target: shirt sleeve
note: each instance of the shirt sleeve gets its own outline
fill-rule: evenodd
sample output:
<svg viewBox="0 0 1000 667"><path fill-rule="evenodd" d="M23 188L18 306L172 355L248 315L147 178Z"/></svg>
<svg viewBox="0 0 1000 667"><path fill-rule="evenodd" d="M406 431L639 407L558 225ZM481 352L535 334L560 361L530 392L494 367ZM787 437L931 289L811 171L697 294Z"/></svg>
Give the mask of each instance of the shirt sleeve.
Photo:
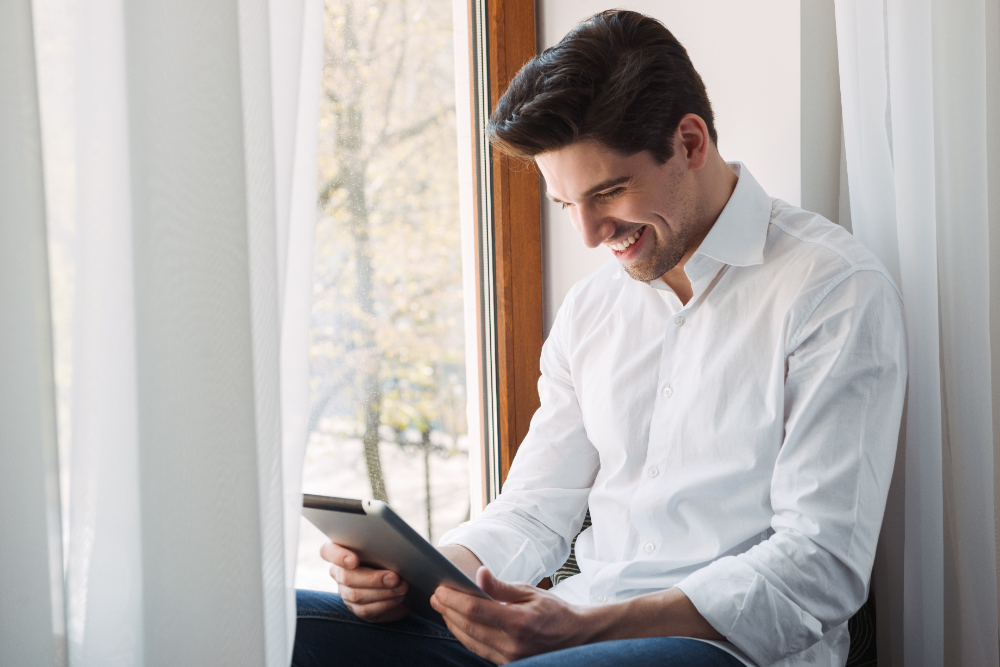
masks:
<svg viewBox="0 0 1000 667"><path fill-rule="evenodd" d="M528 433L518 450L501 493L474 522L448 532L439 540L439 545L458 544L470 549L500 580L536 583L562 565L568 556L572 539L580 529L586 514L589 494L599 467L599 454L586 435L579 401L574 388L566 344L568 312L572 306L572 293L559 312L541 354L541 376L538 383L540 406L532 418Z"/></svg>
<svg viewBox="0 0 1000 667"><path fill-rule="evenodd" d="M897 291L882 273L859 269L812 299L815 308L803 307L802 323L789 336L785 389L785 435L774 469L770 491L773 536L742 554L721 558L680 581L679 587L711 625L757 663L766 666L805 650L854 614L865 601L894 462L906 383L906 356L902 307Z"/></svg>

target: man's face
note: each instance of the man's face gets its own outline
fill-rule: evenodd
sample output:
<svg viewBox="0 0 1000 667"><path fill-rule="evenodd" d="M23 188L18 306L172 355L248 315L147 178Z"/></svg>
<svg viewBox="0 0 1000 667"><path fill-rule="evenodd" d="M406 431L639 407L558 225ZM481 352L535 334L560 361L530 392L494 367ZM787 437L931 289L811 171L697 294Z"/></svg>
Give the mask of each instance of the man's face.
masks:
<svg viewBox="0 0 1000 667"><path fill-rule="evenodd" d="M563 206L588 247L607 246L632 278L646 282L660 277L679 263L691 245L696 232L697 199L694 180L688 169L683 144L677 142L674 156L661 166L647 151L625 157L593 141L580 141L561 149L536 156L535 160L546 181L548 197Z"/></svg>

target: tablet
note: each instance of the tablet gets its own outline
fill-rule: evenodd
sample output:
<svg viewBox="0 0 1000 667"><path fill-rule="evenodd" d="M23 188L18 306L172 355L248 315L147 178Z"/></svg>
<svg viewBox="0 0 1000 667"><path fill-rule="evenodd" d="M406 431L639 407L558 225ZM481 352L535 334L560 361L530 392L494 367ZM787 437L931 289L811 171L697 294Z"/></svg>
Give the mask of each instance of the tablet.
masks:
<svg viewBox="0 0 1000 667"><path fill-rule="evenodd" d="M439 551L415 531L386 504L377 500L359 500L304 494L302 515L335 543L355 552L364 566L395 571L410 586L405 598L405 605L418 615L444 625L443 619L430 605L430 597L440 584L487 599L492 599Z"/></svg>

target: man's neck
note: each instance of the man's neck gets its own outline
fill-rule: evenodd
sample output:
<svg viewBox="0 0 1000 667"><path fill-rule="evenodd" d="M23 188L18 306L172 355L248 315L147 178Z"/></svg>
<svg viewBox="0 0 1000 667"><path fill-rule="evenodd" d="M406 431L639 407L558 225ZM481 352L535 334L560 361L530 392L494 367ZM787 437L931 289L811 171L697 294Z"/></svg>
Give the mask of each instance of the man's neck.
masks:
<svg viewBox="0 0 1000 667"><path fill-rule="evenodd" d="M730 199L738 182L738 177L713 146L707 163L696 175L699 181L700 204L698 208L698 232L691 240L687 250L682 258L675 266L660 277L685 306L693 296L693 288L684 268L687 262L696 251L708 234Z"/></svg>

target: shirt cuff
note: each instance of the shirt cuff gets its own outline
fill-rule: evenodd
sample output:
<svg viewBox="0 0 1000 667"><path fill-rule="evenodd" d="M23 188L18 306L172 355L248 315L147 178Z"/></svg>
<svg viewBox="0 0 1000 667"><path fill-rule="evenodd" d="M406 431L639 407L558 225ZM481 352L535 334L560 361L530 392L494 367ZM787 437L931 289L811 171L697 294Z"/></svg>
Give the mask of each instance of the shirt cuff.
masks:
<svg viewBox="0 0 1000 667"><path fill-rule="evenodd" d="M684 592L704 618L731 643L760 665L770 665L786 657L799 653L823 638L821 623L780 591L751 566L736 557L724 557L691 574L676 586Z"/></svg>
<svg viewBox="0 0 1000 667"><path fill-rule="evenodd" d="M439 546L457 544L468 549L499 579L508 583L525 582L535 585L545 576L544 565L536 549L528 539L506 526L490 524L488 529L483 529L481 518L478 523L460 526L445 533L439 541Z"/></svg>

